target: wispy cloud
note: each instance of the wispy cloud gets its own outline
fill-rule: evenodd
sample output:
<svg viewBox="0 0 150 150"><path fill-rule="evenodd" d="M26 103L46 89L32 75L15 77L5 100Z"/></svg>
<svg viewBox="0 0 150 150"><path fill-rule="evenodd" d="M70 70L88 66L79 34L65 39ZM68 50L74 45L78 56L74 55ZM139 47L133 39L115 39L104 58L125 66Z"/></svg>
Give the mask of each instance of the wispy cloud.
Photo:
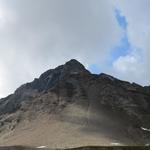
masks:
<svg viewBox="0 0 150 150"><path fill-rule="evenodd" d="M71 0L22 0L0 0L0 23L0 42L1 40L0 49L0 64L4 70L0 69L1 74L0 75L1 80L2 80L0 92L5 95L11 92L21 84L25 82L30 81L35 77L39 76L44 71L63 63L71 58L76 58L87 66L91 64L102 64L109 54L111 47L118 42L122 31L119 27L115 16L114 7L109 0Z"/></svg>

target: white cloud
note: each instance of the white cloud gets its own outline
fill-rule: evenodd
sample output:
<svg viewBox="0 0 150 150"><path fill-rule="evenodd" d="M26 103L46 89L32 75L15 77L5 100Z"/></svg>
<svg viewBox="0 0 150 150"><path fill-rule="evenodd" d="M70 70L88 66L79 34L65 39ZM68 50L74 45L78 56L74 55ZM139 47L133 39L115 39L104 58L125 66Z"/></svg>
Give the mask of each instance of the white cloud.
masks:
<svg viewBox="0 0 150 150"><path fill-rule="evenodd" d="M0 93L5 95L11 92L21 84L31 80L47 69L63 63L70 58L76 58L86 65L93 63L103 62L106 58L111 47L118 42L122 32L118 25L115 17L114 8L110 0L40 0L0 0L0 38L1 43L0 46L0 66L5 69L0 69L0 73L4 73L0 75L1 79L1 84Z"/></svg>
<svg viewBox="0 0 150 150"><path fill-rule="evenodd" d="M132 82L142 83L146 83L144 78L141 82L141 79L145 73L145 70L141 67L143 67L143 64L140 57L138 56L140 55L134 55L130 54L125 56L120 56L118 59L113 62L113 69L111 70L115 76L124 80L126 80Z"/></svg>
<svg viewBox="0 0 150 150"><path fill-rule="evenodd" d="M128 55L124 57L123 56L119 57L113 64L113 66L116 70L120 72L125 73L130 71L131 72L135 72L137 68L135 66L138 62L138 61L134 56L130 56Z"/></svg>

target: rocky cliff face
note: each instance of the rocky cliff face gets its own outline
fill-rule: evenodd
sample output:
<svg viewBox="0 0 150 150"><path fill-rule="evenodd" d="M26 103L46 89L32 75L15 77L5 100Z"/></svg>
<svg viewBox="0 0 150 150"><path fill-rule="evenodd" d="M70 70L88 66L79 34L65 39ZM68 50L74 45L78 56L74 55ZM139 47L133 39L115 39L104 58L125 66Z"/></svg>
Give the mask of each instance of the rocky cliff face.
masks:
<svg viewBox="0 0 150 150"><path fill-rule="evenodd" d="M80 131L88 136L98 137L97 139L102 135L111 139L116 140L124 144L131 145L149 144L150 138L150 87L143 87L137 84L119 80L109 75L103 73L99 75L91 74L82 64L75 60L70 60L69 62L54 69L51 69L42 74L38 79L34 79L34 81L23 85L16 90L14 94L0 100L0 129L2 137L6 132L15 131L19 124L25 120L36 120L40 114L45 114L48 116L56 116L63 122L67 122L74 124L81 125ZM107 145L107 143L103 145Z"/></svg>

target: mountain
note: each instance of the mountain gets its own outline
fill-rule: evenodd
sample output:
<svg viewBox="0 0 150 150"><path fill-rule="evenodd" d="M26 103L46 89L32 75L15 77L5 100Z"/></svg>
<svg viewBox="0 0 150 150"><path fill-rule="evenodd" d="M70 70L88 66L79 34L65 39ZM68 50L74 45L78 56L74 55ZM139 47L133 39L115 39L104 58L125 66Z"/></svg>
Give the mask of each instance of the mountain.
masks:
<svg viewBox="0 0 150 150"><path fill-rule="evenodd" d="M49 148L60 148L93 145L148 145L150 142L150 86L144 87L137 84L124 81L122 81L109 75L102 73L98 75L90 73L81 63L73 59L64 64L53 69L47 71L33 81L25 84L18 88L13 94L1 99L0 100L0 145L4 146L17 145L21 145L35 147L43 146Z"/></svg>

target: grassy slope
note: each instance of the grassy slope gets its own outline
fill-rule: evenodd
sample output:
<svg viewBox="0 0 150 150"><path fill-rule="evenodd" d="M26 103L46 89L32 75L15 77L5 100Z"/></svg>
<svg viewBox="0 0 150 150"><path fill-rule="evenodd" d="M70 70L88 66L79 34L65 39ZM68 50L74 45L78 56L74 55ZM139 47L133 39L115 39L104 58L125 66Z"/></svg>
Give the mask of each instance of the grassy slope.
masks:
<svg viewBox="0 0 150 150"><path fill-rule="evenodd" d="M85 147L80 147L76 148L64 149L65 150L150 150L150 147L148 146L123 146L113 147L109 146L111 147L106 147L92 146L89 146ZM0 150L39 150L35 148L34 148L19 146L11 146L9 147L0 147ZM42 149L45 150L49 150L49 149ZM53 150L51 148L50 150Z"/></svg>
<svg viewBox="0 0 150 150"><path fill-rule="evenodd" d="M150 147L148 146L125 146L111 147L102 147L94 146L90 146L88 147L83 147L68 149L69 150L150 150Z"/></svg>

